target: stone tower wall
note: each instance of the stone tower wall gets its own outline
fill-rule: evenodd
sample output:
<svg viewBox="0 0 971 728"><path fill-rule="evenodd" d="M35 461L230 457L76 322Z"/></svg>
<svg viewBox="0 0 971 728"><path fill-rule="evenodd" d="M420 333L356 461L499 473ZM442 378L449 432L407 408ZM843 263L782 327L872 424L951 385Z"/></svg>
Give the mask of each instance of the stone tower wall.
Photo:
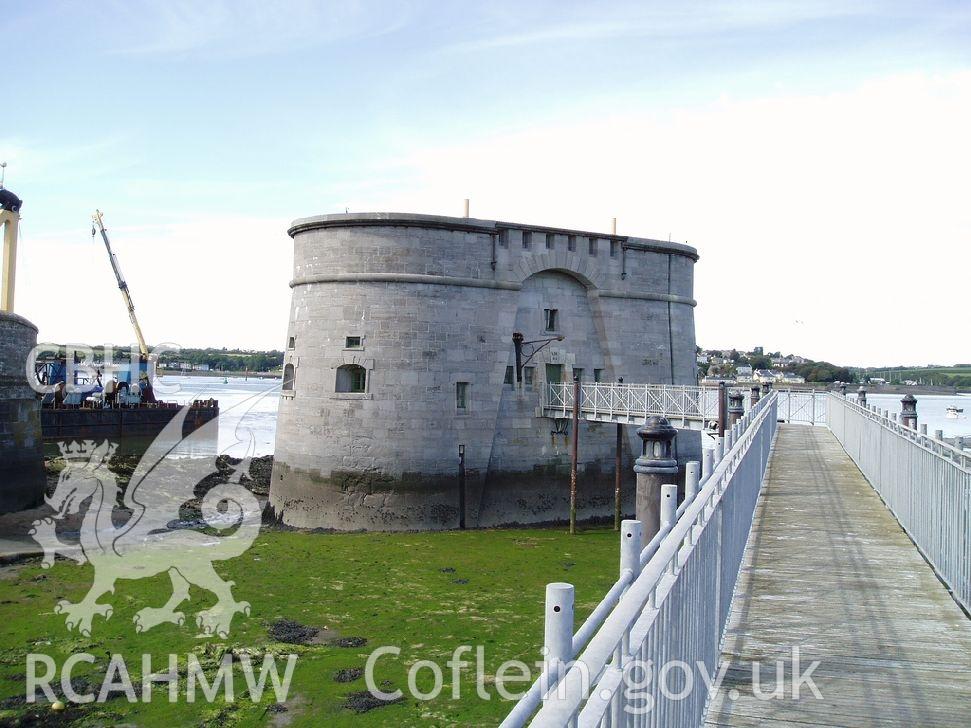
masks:
<svg viewBox="0 0 971 728"><path fill-rule="evenodd" d="M552 521L566 518L568 501L569 437L552 419L538 416L541 389L550 375L570 380L577 367L590 382L598 369L603 381L695 383L693 266L698 254L688 246L658 241L472 219L376 213L311 218L294 222L294 281L285 363L294 374L293 387L281 397L270 505L277 518L293 526L351 529L451 528L458 524L458 448L465 445L467 476L466 522L478 526ZM613 425L580 425L580 518L612 513L615 430ZM541 350L533 359L533 384L520 392L505 379L514 359L512 332L521 331L529 341L560 333L566 338ZM368 379L365 393L338 392L339 366L363 366ZM558 309L557 331L545 332L545 308ZM468 383L468 407L457 408L457 383ZM640 445L632 428L627 428L628 460ZM626 491L633 492L633 475L625 462ZM360 337L361 347L347 347L347 337ZM695 447L686 435L684 453Z"/></svg>

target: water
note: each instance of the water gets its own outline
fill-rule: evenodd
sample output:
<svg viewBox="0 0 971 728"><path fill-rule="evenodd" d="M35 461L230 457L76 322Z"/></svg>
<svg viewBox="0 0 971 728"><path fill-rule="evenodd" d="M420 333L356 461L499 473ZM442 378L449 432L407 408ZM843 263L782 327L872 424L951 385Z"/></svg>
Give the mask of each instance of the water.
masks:
<svg viewBox="0 0 971 728"><path fill-rule="evenodd" d="M255 446L255 455L266 455L274 452L277 413L281 379L247 379L230 376L224 385L222 377L212 377L164 375L159 384L178 390L173 393L158 391L159 398L184 404L196 399L217 399L220 403L219 431L217 452L227 452L235 456L244 455L252 433ZM924 395L918 396L918 423L927 423L929 434L940 428L947 437L971 435L971 395ZM899 413L902 394L883 394L869 393L868 403ZM950 404L966 410L956 419L945 418L945 410ZM855 393L850 393L849 398L855 400Z"/></svg>
<svg viewBox="0 0 971 728"><path fill-rule="evenodd" d="M228 376L225 384L222 377L166 375L156 383L156 396L161 400L186 404L198 399L217 399L220 405L216 452L229 454L238 457L245 456L251 435L255 448L254 455L268 455L274 452L277 413L281 383L281 379L260 379ZM209 454L204 450L193 450L192 455Z"/></svg>
<svg viewBox="0 0 971 728"><path fill-rule="evenodd" d="M947 395L936 395L922 394L916 395L917 403L918 426L925 423L931 436L937 429L943 430L945 437L964 436L971 436L971 394ZM881 394L867 393L867 403L888 410L892 413L900 413L903 394ZM958 419L950 419L945 416L945 410L950 405L965 409L964 413L959 414ZM850 400L855 400L855 395L849 395Z"/></svg>

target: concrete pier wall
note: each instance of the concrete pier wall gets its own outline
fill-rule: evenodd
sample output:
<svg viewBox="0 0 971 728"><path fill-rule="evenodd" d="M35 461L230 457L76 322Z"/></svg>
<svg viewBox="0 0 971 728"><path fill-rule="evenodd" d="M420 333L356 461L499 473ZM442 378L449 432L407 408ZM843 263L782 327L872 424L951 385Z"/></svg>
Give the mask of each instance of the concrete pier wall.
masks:
<svg viewBox="0 0 971 728"><path fill-rule="evenodd" d="M285 365L293 384L281 397L270 505L275 517L290 525L344 530L450 528L459 524L458 451L464 444L467 470L466 523L478 526L563 520L568 512L569 428L539 415L540 393L549 379L570 380L579 368L583 379L689 384L695 381L693 268L697 255L692 247L653 240L463 218L374 213L312 217L292 224L295 269ZM579 507L580 518L612 514L615 428L611 425L581 424ZM531 360L522 392L514 386L512 332L521 331L528 342L562 334L564 340L545 347ZM633 461L640 443L630 426L626 432L625 471L628 511L633 511ZM697 432L683 434L684 459L701 447ZM557 310L554 328L547 331L546 308ZM363 391L342 391L352 381L364 384Z"/></svg>

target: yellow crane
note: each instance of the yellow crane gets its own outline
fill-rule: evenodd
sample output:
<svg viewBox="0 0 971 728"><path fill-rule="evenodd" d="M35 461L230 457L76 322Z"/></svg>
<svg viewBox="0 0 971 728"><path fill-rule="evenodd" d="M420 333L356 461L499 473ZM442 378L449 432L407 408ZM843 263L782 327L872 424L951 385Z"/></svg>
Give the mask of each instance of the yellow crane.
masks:
<svg viewBox="0 0 971 728"><path fill-rule="evenodd" d="M127 284L121 271L117 257L112 251L107 232L103 222L103 214L97 209L93 217L92 237L99 230L108 253L110 262L120 290L125 301L129 316L134 329L141 355L146 360L148 359L149 351L136 316L131 296Z"/></svg>

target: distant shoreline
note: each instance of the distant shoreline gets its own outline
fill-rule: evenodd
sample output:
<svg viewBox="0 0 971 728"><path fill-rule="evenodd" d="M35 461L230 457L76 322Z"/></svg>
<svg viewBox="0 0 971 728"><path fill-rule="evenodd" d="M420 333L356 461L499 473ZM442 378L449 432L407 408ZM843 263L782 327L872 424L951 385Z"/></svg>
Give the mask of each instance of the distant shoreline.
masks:
<svg viewBox="0 0 971 728"><path fill-rule="evenodd" d="M236 371L232 372L218 371L184 370L172 369L159 369L157 373L162 376L216 377L231 378L270 379L278 379L282 378L282 372L252 372Z"/></svg>

